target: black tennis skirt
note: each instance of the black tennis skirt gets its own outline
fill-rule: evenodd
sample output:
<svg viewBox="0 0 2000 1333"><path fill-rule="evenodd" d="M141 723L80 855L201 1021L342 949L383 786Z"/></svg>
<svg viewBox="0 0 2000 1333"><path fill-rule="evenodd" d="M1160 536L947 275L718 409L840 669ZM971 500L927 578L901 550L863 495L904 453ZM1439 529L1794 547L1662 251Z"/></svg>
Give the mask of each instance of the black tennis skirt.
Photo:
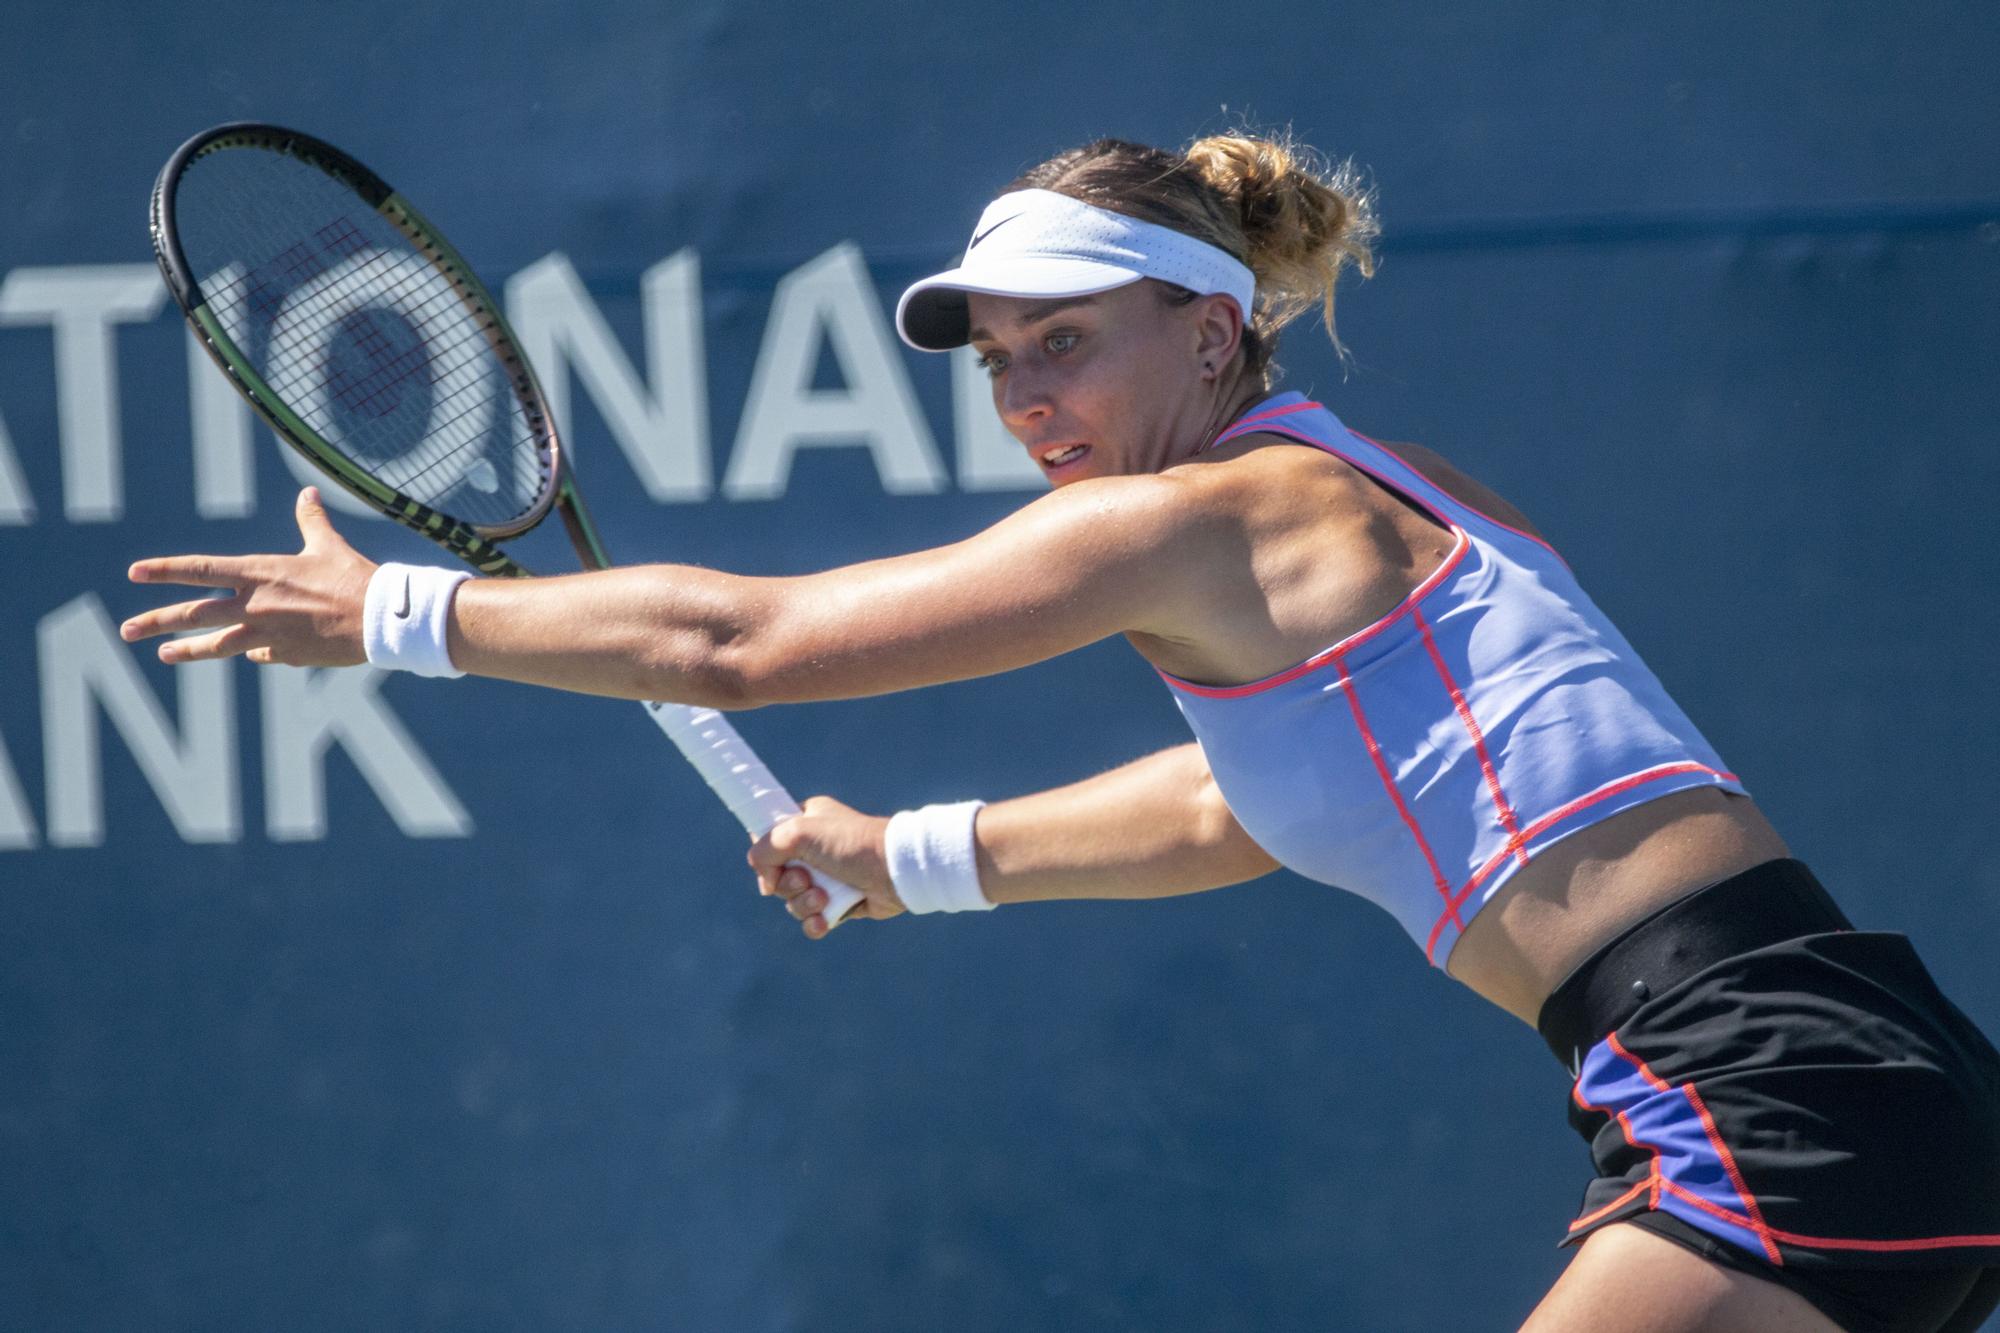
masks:
<svg viewBox="0 0 2000 1333"><path fill-rule="evenodd" d="M2000 1053L1938 989L1903 934L1855 931L1801 861L1773 860L1684 898L1627 930L1569 976L1544 1005L1537 1027L1575 1078L1567 1114L1589 1146L1596 1173L1562 1244L1573 1244L1612 1222L1632 1221L1728 1266L1784 1283L1852 1330L1974 1329L2000 1299Z"/></svg>

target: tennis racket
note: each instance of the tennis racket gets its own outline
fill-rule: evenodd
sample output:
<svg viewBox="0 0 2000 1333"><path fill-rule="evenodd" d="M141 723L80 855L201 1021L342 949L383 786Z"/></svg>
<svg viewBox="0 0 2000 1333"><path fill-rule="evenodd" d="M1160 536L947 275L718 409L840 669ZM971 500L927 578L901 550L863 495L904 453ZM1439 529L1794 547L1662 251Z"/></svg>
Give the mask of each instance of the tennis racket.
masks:
<svg viewBox="0 0 2000 1333"><path fill-rule="evenodd" d="M357 160L311 136L266 124L232 123L199 133L176 150L157 179L149 207L152 245L169 289L206 349L234 386L281 437L349 493L441 546L489 577L529 576L497 543L527 532L556 510L585 569L605 569L611 562L585 508L532 369L496 302L451 244L398 193ZM647 701L647 712L754 838L800 810L725 717L711 709ZM862 897L853 888L813 871L830 900L824 917L834 924Z"/></svg>

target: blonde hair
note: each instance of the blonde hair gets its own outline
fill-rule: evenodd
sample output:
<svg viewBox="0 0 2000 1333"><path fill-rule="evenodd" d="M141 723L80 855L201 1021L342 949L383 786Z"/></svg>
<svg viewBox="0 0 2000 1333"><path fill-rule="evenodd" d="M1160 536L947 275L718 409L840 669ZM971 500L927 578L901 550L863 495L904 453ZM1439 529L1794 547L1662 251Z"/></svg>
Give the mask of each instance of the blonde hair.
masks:
<svg viewBox="0 0 2000 1333"><path fill-rule="evenodd" d="M1273 138L1231 133L1200 138L1178 153L1118 139L1104 139L1064 152L1025 173L1007 189L1045 189L1176 230L1224 250L1250 268L1257 281L1256 309L1247 312L1243 344L1246 369L1270 384L1276 343L1281 328L1317 305L1322 311L1330 340L1345 359L1334 321L1335 290L1340 273L1350 262L1365 277L1374 273L1372 244L1380 232L1372 192L1350 161L1331 164L1287 133ZM1194 294L1173 288L1178 301L1192 300Z"/></svg>

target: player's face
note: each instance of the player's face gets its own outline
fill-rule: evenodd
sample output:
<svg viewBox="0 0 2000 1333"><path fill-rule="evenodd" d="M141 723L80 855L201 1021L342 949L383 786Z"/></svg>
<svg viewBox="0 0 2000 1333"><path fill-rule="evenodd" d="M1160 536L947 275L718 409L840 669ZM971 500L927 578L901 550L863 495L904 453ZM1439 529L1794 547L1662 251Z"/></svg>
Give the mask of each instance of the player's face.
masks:
<svg viewBox="0 0 2000 1333"><path fill-rule="evenodd" d="M1170 305L1150 279L1102 293L1055 300L968 294L972 342L991 378L995 405L1006 428L1025 446L1054 487L1091 477L1157 472L1189 457L1204 439L1214 407L1214 385L1204 374L1203 358L1215 362L1213 319L1202 300L1183 306Z"/></svg>

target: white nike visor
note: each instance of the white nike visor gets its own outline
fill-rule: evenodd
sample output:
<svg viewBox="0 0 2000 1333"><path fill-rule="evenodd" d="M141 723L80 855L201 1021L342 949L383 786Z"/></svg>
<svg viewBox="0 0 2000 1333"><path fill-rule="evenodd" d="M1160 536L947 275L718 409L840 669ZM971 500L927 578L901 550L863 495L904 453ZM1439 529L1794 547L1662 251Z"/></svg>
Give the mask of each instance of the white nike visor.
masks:
<svg viewBox="0 0 2000 1333"><path fill-rule="evenodd" d="M1175 230L1101 208L1052 191L1036 189L1003 194L982 213L960 265L913 284L900 298L896 318L899 335L913 348L944 352L969 342L968 292L1039 299L1080 296L1111 290L1149 277L1205 295L1221 293L1233 297L1247 320L1253 308L1256 279L1249 268L1219 248Z"/></svg>

